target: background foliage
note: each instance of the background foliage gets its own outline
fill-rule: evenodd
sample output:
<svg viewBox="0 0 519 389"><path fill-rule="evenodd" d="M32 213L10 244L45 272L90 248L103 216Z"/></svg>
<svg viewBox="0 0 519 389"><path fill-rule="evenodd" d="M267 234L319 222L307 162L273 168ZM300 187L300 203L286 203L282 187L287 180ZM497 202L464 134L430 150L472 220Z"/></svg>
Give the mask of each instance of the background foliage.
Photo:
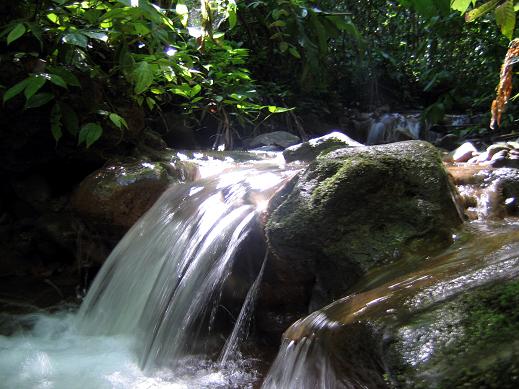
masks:
<svg viewBox="0 0 519 389"><path fill-rule="evenodd" d="M108 128L118 131L122 140L131 131L134 113L140 109L150 116L172 111L183 113L199 122L212 118L216 124L212 144L232 147L235 139L254 133L259 125L277 112L297 121L302 114L312 113L337 119L351 106L366 111L387 103L395 110L424 108L427 121L436 122L447 112L486 112L490 104L499 76L499 67L510 39L515 37L516 6L513 1L421 0L386 1L382 0L264 0L246 1L224 0L181 1L87 0L82 2L70 0L27 0L0 4L0 63L4 69L1 78L4 108L13 111L43 110L47 112L48 126L56 142L65 137L89 148Z"/></svg>

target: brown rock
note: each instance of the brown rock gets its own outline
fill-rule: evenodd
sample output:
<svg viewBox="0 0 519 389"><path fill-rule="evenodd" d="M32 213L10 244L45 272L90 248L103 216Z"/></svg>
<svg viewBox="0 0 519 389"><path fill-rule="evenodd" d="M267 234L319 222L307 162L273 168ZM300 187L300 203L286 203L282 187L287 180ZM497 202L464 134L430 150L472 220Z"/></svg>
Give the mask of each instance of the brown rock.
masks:
<svg viewBox="0 0 519 389"><path fill-rule="evenodd" d="M148 210L160 195L170 184L170 179L165 168L160 163L138 162L119 165L109 165L91 174L82 182L72 198L72 206L75 212L90 222L112 225L126 229L130 228L144 212Z"/></svg>

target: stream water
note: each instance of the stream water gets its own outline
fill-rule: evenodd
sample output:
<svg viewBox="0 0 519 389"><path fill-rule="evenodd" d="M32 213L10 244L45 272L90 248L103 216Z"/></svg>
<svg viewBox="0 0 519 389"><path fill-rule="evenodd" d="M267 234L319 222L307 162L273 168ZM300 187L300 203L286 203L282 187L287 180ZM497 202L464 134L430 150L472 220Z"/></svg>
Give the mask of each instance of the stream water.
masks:
<svg viewBox="0 0 519 389"><path fill-rule="evenodd" d="M233 265L239 258L241 246L257 228L270 197L295 173L268 163L233 168L195 182L171 187L122 239L102 268L78 312L73 307L56 313L0 317L0 388L50 388L54 389L95 388L251 388L260 386L263 378L256 359L240 353L240 347L247 334L247 327L268 257L261 251L255 273L241 298L241 308L235 313L233 330L222 331L217 322L226 283L232 278ZM262 387L266 389L281 388L358 388L366 386L352 373L349 377L339 376L331 355L318 340L330 336L353 321L365 318L406 315L427 299L434 301L446 298L457 290L519 273L519 224L511 220L492 222L480 220L472 223L457 237L454 245L436 257L403 260L367 275L356 288L357 294L346 297L295 323L285 334L280 351Z"/></svg>
<svg viewBox="0 0 519 389"><path fill-rule="evenodd" d="M295 173L270 164L256 164L245 167L237 167L190 184L176 185L167 190L150 210L137 222L116 247L100 271L77 313L62 312L52 315L34 315L4 318L10 327L10 336L0 336L0 372L2 388L191 388L250 387L259 376L254 369L254 361L240 356L238 343L247 335L247 325L265 263L245 294L242 308L227 342L222 332L215 328L224 286L229 278L242 243L259 227L259 220L272 194Z"/></svg>

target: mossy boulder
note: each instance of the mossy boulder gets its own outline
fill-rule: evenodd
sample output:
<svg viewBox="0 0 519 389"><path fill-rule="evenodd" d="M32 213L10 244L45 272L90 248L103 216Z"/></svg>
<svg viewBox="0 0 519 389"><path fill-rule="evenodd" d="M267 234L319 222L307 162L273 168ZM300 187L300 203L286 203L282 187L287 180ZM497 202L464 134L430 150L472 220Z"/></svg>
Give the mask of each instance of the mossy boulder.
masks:
<svg viewBox="0 0 519 389"><path fill-rule="evenodd" d="M319 157L289 187L272 200L271 212L266 227L266 234L273 259L270 263L270 279L266 276L266 283L282 282L288 293L293 289L299 291L296 299L299 304L307 305L312 299L311 308L318 308L335 299L344 296L360 277L373 267L391 262L409 253L419 252L424 255L450 244L452 232L461 222L452 194L451 186L436 148L428 143L419 141L410 141L386 145L340 149Z"/></svg>
<svg viewBox="0 0 519 389"><path fill-rule="evenodd" d="M425 261L405 259L368 274L354 292L294 323L284 334L284 344L291 342L295 351L301 343L310 342L309 353L299 360L298 370L317 377L330 367L337 383L355 383L336 387L398 388L403 389L499 388L509 389L519 387L519 250L517 226L504 223L499 226L478 224L461 231L454 245ZM282 369L272 369L273 379L291 368L285 365Z"/></svg>
<svg viewBox="0 0 519 389"><path fill-rule="evenodd" d="M423 389L444 388L481 388L510 389L519 387L519 279L496 283L466 291L451 300L414 315L410 321L398 328L386 348L386 361L391 373L393 385L403 388Z"/></svg>

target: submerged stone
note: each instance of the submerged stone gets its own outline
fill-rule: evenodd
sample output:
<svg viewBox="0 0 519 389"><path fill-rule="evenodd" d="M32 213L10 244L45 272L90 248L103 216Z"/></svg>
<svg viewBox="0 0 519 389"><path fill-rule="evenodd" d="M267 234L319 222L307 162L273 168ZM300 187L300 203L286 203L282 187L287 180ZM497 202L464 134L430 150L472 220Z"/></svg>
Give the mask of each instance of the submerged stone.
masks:
<svg viewBox="0 0 519 389"><path fill-rule="evenodd" d="M461 220L453 200L450 184L436 149L428 143L419 141L411 141L386 145L340 149L319 158L288 188L272 200L272 210L266 226L268 243L274 257L270 264L273 284L276 280L283 283L286 295L298 295L298 303L316 308L342 296L371 268L391 262L409 253L419 252L423 255L451 243L452 230L460 224Z"/></svg>

